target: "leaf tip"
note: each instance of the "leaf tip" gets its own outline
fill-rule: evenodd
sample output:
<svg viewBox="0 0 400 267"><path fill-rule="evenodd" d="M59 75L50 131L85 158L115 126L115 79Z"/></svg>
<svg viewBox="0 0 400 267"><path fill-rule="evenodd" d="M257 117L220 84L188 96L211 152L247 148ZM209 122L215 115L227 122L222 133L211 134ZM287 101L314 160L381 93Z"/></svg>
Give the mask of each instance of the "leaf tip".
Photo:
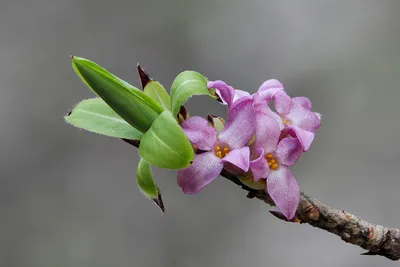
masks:
<svg viewBox="0 0 400 267"><path fill-rule="evenodd" d="M147 84L152 80L147 72L143 69L139 63L137 63L137 67L139 75L141 81L142 89L144 89Z"/></svg>
<svg viewBox="0 0 400 267"><path fill-rule="evenodd" d="M157 198L152 199L157 205L161 210L164 214L165 212L165 207L160 193L159 192Z"/></svg>

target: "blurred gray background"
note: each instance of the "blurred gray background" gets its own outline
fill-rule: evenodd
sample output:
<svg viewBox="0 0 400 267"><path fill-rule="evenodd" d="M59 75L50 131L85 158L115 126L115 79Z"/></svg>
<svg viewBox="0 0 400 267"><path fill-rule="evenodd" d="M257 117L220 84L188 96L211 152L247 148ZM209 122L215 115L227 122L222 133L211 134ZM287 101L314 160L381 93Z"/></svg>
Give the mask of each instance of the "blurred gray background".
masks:
<svg viewBox="0 0 400 267"><path fill-rule="evenodd" d="M140 86L135 67L139 61L150 74L168 88L177 74L184 69L193 69L201 72L211 79L223 79L237 88L254 92L263 81L270 78L280 79L291 96L305 95L312 100L314 110L323 114L322 126L312 147L295 166L293 171L303 191L334 207L345 209L369 221L393 227L400 227L400 176L399 106L400 60L400 1L241 1L235 0L171 1L31 0L1 0L0 5L0 126L1 147L0 226L0 266L66 267L153 266L195 267L200 266L392 266L399 264L380 257L359 256L363 251L358 247L346 244L337 237L306 225L283 223L268 213L269 207L258 201L245 199L245 192L221 177L195 197L183 195L176 184L175 172L155 169L154 173L162 191L167 211L164 216L153 203L143 197L136 187L135 170L138 159L136 150L121 141L78 130L64 123L63 117L73 105L92 94L72 71L69 55L81 56L97 62L122 78ZM207 114L224 115L225 109L207 98L195 97L187 104L192 114L203 115Z"/></svg>

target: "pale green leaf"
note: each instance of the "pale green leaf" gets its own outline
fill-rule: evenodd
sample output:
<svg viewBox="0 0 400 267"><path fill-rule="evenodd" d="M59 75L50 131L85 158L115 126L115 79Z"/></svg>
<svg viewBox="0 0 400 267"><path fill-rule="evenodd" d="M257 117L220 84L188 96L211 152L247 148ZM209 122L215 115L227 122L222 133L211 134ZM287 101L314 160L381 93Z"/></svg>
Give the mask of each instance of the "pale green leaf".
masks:
<svg viewBox="0 0 400 267"><path fill-rule="evenodd" d="M184 71L177 76L174 81L172 85L170 94L171 98L171 111L175 118L178 113L180 108L188 99L194 95L208 95L211 97L215 98L210 92L207 86L207 80L204 76L197 72L193 71Z"/></svg>
<svg viewBox="0 0 400 267"><path fill-rule="evenodd" d="M189 141L180 126L169 111L164 111L153 123L150 129L142 136L139 148L139 154L152 164L158 167L172 169L182 169L187 167L193 162L194 154L193 149Z"/></svg>
<svg viewBox="0 0 400 267"><path fill-rule="evenodd" d="M149 162L142 158L141 158L138 165L136 172L136 178L137 184L140 190L143 194L149 198L153 199L157 199L158 197L159 190L155 183L154 182L153 177L151 171L151 166Z"/></svg>
<svg viewBox="0 0 400 267"><path fill-rule="evenodd" d="M85 130L108 136L136 140L140 140L142 133L130 125L117 114L100 98L89 99L84 100L77 104L72 110L69 115L65 116L65 120L72 125Z"/></svg>
<svg viewBox="0 0 400 267"><path fill-rule="evenodd" d="M159 82L152 80L150 80L146 85L144 88L144 93L149 96L160 104L164 110L170 110L170 98L168 94L164 88Z"/></svg>
<svg viewBox="0 0 400 267"><path fill-rule="evenodd" d="M120 79L95 63L85 59L77 57L72 57L72 65L74 69L83 82L108 104L114 111L132 126L142 132L144 132L148 130L155 119L163 110L163 109L157 102L140 90L132 86L126 82Z"/></svg>

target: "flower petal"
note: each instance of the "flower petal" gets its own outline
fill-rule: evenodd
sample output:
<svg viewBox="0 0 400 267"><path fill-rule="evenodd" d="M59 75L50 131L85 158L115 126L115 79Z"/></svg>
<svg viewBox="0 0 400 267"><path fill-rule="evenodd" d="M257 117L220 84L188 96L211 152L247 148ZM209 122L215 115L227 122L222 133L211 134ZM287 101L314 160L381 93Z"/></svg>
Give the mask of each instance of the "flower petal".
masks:
<svg viewBox="0 0 400 267"><path fill-rule="evenodd" d="M292 105L289 113L285 115L285 119L290 122L293 126L296 126L308 131L311 132L315 133L320 126L320 122L321 118L319 114L313 112L309 109L304 107L304 103L292 102Z"/></svg>
<svg viewBox="0 0 400 267"><path fill-rule="evenodd" d="M246 172L249 170L250 160L250 150L248 146L246 146L241 148L235 149L229 152L222 160L224 162L228 162L238 167L244 171Z"/></svg>
<svg viewBox="0 0 400 267"><path fill-rule="evenodd" d="M212 150L214 143L215 145L217 133L216 129L209 125L208 121L204 118L195 116L196 117L191 117L185 120L182 124L182 128L185 134L191 143L195 144L200 150L205 150L207 151Z"/></svg>
<svg viewBox="0 0 400 267"><path fill-rule="evenodd" d="M272 99L275 94L276 93L284 89L283 85L278 80L274 79L270 79L270 80L265 81L260 87L257 92L258 95L264 100L268 101Z"/></svg>
<svg viewBox="0 0 400 267"><path fill-rule="evenodd" d="M285 116L291 110L291 106L292 102L290 96L288 96L286 92L282 90L280 91L278 91L274 96L274 105L275 109L281 116Z"/></svg>
<svg viewBox="0 0 400 267"><path fill-rule="evenodd" d="M274 206L268 211L277 218L285 221L289 221L283 214L276 206Z"/></svg>
<svg viewBox="0 0 400 267"><path fill-rule="evenodd" d="M246 91L236 89L234 90L235 92L233 99L233 103L237 100L242 97L246 97L251 96L250 93L249 93Z"/></svg>
<svg viewBox="0 0 400 267"><path fill-rule="evenodd" d="M288 165L293 165L299 158L303 152L303 148L301 144L297 138L290 137L286 137L281 140L278 144L275 153L278 157L281 164Z"/></svg>
<svg viewBox="0 0 400 267"><path fill-rule="evenodd" d="M300 198L300 193L298 185L290 170L285 166L281 166L275 171L271 171L271 172L267 179L266 187L269 194L279 209L284 215L290 221L295 215L298 205Z"/></svg>
<svg viewBox="0 0 400 267"><path fill-rule="evenodd" d="M292 97L292 102L296 103L294 104L299 104L305 108L309 110L311 110L312 105L310 100L308 98L304 97L294 97L293 99Z"/></svg>
<svg viewBox="0 0 400 267"><path fill-rule="evenodd" d="M310 147L313 141L315 134L312 132L310 132L295 126L289 126L291 125L287 126L287 130L290 134L298 139L303 148L303 151L307 151Z"/></svg>
<svg viewBox="0 0 400 267"><path fill-rule="evenodd" d="M268 102L263 100L256 94L253 97L254 104L253 104L256 115L257 117L257 112L259 112L261 111L265 113L270 117L274 119L278 124L281 131L285 128L285 124L283 122L282 117L275 112L270 109L268 105Z"/></svg>
<svg viewBox="0 0 400 267"><path fill-rule="evenodd" d="M264 151L261 147L256 149L257 155L258 157L250 162L250 168L253 175L253 180L257 181L261 178L265 178L269 175L270 171L267 161L264 156Z"/></svg>
<svg viewBox="0 0 400 267"><path fill-rule="evenodd" d="M177 182L180 187L185 194L195 194L200 191L220 174L223 168L223 162L211 152L204 153L195 155L194 161L192 165L187 168L178 171Z"/></svg>
<svg viewBox="0 0 400 267"><path fill-rule="evenodd" d="M219 140L227 143L230 147L232 149L240 148L247 144L254 134L255 126L255 116L253 106L253 102L252 98L248 97L243 97L236 101L235 103L229 111L228 120L224 128L221 132L219 136Z"/></svg>
<svg viewBox="0 0 400 267"><path fill-rule="evenodd" d="M281 131L281 126L283 129L283 124L280 126L277 120L282 121L279 116L276 115L268 106L264 100L263 104L258 104L255 106L256 122L255 132L256 136L256 141L255 146L258 148L263 148L265 152L273 152L276 148L279 138Z"/></svg>
<svg viewBox="0 0 400 267"><path fill-rule="evenodd" d="M223 102L223 104L227 104L229 108L233 104L233 100L235 95L235 89L224 82L220 80L216 80L218 81L210 81L207 83L207 87L210 88L214 88L216 91L216 93L220 98Z"/></svg>

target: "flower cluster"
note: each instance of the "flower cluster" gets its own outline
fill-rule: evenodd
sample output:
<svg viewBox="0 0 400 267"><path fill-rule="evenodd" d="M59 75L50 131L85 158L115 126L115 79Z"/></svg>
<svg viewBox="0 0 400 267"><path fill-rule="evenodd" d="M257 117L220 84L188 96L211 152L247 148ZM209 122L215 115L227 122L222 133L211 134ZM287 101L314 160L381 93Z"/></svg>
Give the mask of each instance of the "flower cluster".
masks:
<svg viewBox="0 0 400 267"><path fill-rule="evenodd" d="M214 89L221 102L228 106L228 116L227 121L222 130L218 131L215 126L203 117L192 117L182 122L182 128L186 135L197 151L192 165L178 172L178 184L186 194L196 194L219 175L224 168L240 176L251 177L254 181L265 180L265 189L271 197L282 214L289 220L294 217L299 202L300 194L299 187L289 167L297 161L303 152L308 150L320 125L321 115L311 111L311 102L306 97L298 97L292 98L285 92L282 84L276 80L268 80L262 84L257 92L252 95L244 91L234 89L222 81L213 81L208 83L208 87ZM269 106L270 102L274 102L274 111Z"/></svg>

